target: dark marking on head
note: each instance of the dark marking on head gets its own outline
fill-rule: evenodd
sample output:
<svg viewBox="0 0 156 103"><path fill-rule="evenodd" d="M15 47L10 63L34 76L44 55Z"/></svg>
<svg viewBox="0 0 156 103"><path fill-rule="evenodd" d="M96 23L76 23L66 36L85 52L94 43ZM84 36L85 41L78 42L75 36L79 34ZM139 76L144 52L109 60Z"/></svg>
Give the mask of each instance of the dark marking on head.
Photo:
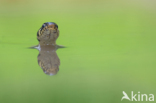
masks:
<svg viewBox="0 0 156 103"><path fill-rule="evenodd" d="M56 23L55 27L58 29L58 25Z"/></svg>
<svg viewBox="0 0 156 103"><path fill-rule="evenodd" d="M38 30L37 35L39 38L39 32Z"/></svg>
<svg viewBox="0 0 156 103"><path fill-rule="evenodd" d="M39 42L41 41L37 38L37 39Z"/></svg>
<svg viewBox="0 0 156 103"><path fill-rule="evenodd" d="M47 26L47 24L45 22L40 29L42 31L43 28Z"/></svg>

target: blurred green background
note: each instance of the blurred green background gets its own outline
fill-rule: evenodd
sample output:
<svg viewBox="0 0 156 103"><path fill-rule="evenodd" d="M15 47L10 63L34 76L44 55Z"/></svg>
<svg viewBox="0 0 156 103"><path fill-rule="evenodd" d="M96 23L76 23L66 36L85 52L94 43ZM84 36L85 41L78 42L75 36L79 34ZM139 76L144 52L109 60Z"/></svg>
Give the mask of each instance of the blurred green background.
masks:
<svg viewBox="0 0 156 103"><path fill-rule="evenodd" d="M156 63L156 1L152 0L94 0L88 1L90 0L1 0L0 3L0 103L122 103L128 103L128 100L120 101L123 95L121 91L125 91L129 96L132 90L135 94L139 91L143 94L156 94L156 80L155 82ZM60 35L57 41L57 44L66 46L67 48L56 50L61 62L60 70L56 76L49 76L43 73L42 69L38 66L37 59L38 51L26 48L36 44L37 46L38 42L36 36L39 29L44 22L55 22L59 25ZM148 103L144 101L141 103Z"/></svg>

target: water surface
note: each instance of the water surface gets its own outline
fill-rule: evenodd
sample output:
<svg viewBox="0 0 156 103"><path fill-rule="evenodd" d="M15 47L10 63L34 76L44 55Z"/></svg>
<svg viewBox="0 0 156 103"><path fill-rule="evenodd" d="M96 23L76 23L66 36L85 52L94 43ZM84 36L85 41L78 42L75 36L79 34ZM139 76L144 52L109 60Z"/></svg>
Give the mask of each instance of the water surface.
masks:
<svg viewBox="0 0 156 103"><path fill-rule="evenodd" d="M37 1L19 2L18 0L15 2L11 2L8 0L0 4L1 5L0 14L0 59L0 103L105 103L121 103L122 91L126 91L130 95L131 91L149 94L156 94L155 72L156 62L155 64L156 51L155 42L156 34L156 23L156 15L154 3L141 2L137 1L118 2L114 1L92 1L89 3L85 0L82 5L81 0L73 2L69 0L67 2L63 1L56 1L55 6L53 1ZM28 49L28 47L39 44L36 38L38 29L45 22L55 22L59 25L60 35L57 41L57 44L67 46L67 48L57 50L56 52L60 60L59 72L53 76L46 75L38 64L37 55L38 57L38 50ZM130 101L123 100L125 103Z"/></svg>

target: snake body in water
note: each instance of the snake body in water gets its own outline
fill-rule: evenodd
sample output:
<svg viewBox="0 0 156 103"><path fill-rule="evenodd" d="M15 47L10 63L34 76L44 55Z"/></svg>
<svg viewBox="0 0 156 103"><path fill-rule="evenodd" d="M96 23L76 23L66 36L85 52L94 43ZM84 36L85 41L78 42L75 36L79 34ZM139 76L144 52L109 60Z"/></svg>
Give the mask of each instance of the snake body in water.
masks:
<svg viewBox="0 0 156 103"><path fill-rule="evenodd" d="M39 50L39 53L38 58L37 56L39 66L40 66L45 74L49 75L53 75L57 74L57 73L59 70L60 60L58 56L57 55L56 51L58 48L62 48L63 46L56 45L56 41L59 35L58 25L56 23L52 22L48 22L44 23L38 31L37 34L37 40L39 41L39 45L37 46L35 46L33 47Z"/></svg>

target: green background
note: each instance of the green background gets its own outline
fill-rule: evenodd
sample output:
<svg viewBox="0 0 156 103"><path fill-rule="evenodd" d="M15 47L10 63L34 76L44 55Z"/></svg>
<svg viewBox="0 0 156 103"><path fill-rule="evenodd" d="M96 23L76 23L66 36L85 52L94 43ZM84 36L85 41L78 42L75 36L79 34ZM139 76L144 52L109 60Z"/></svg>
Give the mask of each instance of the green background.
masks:
<svg viewBox="0 0 156 103"><path fill-rule="evenodd" d="M123 95L121 91L125 91L130 96L132 90L136 95L139 90L141 94L156 94L156 82L155 80L156 64L156 2L153 0L90 0L24 0L1 0L0 3L0 103L128 103L128 100L120 101ZM66 46L68 48L58 49L57 53L60 59L60 69L57 75L51 76L46 75L38 65L37 60L38 51L33 49L28 49L28 47L39 44L36 38L39 29L44 22L55 22L59 25L60 35L57 41L57 44ZM144 101L140 103L148 103Z"/></svg>

